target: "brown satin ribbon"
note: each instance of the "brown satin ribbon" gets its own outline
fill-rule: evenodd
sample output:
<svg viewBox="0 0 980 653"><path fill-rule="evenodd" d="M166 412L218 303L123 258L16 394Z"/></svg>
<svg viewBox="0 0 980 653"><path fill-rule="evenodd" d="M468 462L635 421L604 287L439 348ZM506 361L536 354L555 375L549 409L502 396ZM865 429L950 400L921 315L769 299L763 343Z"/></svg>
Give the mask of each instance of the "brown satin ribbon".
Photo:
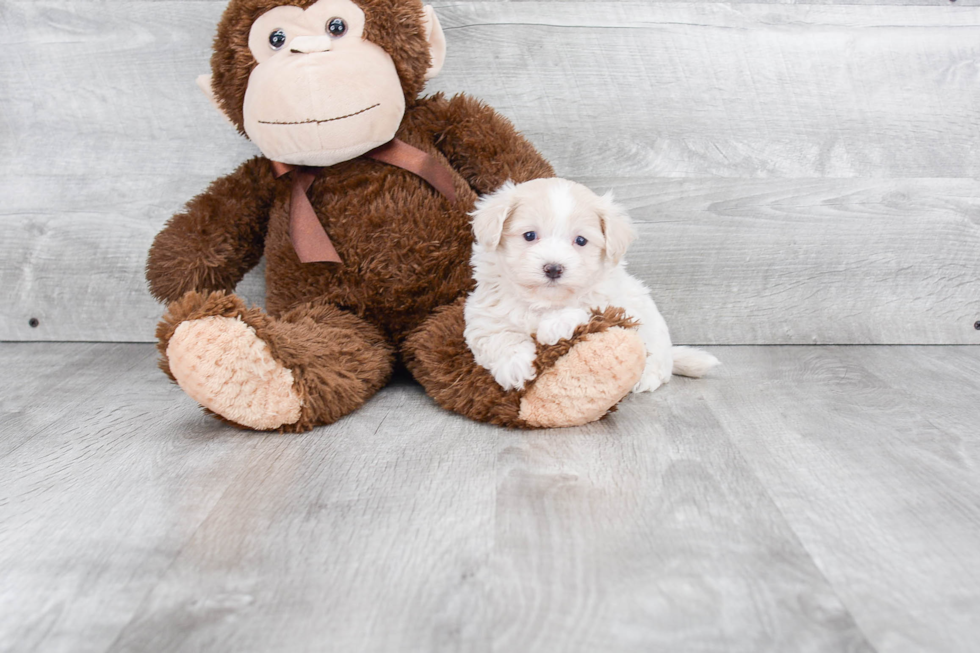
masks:
<svg viewBox="0 0 980 653"><path fill-rule="evenodd" d="M308 198L307 193L317 175L323 168L298 166L272 161L272 167L277 178L293 172L291 192L289 233L292 244L301 262L342 262L328 235L319 220ZM396 138L364 155L369 158L402 168L424 179L452 203L457 199L450 170L434 157Z"/></svg>
<svg viewBox="0 0 980 653"><path fill-rule="evenodd" d="M396 138L391 141L369 152L364 156L410 171L425 180L452 203L456 202L456 193L451 172L448 168L433 156Z"/></svg>
<svg viewBox="0 0 980 653"><path fill-rule="evenodd" d="M304 263L317 262L342 262L333 244L321 223L307 195L308 191L321 168L309 167L299 167L272 161L276 178L292 172L293 176L291 189L289 233L291 241L300 261Z"/></svg>

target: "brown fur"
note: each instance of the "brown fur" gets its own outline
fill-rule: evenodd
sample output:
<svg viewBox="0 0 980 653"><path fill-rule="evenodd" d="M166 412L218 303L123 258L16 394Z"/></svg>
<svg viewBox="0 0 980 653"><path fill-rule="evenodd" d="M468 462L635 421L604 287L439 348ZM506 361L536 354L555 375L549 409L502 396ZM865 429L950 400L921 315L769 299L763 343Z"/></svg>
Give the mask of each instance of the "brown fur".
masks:
<svg viewBox="0 0 980 653"><path fill-rule="evenodd" d="M553 170L506 120L476 100L461 95L450 100L438 95L423 100L407 112L397 137L452 165L458 200L455 206L411 172L364 158L337 164L320 174L308 194L345 264L299 262L288 236L289 178L273 179L269 161L257 156L190 202L185 212L173 217L152 245L146 273L153 293L160 300L173 301L189 290L231 290L264 253L267 260L267 307L274 316L303 302L320 299L349 309L380 328L398 342L437 307L450 303L472 287L469 259L473 242L468 213L480 192L495 188L510 178L521 181L553 174ZM475 133L450 129L457 121L466 121L465 116L477 116L482 128ZM453 158L450 162L439 148L443 147Z"/></svg>
<svg viewBox="0 0 980 653"><path fill-rule="evenodd" d="M256 308L247 308L239 297L219 292L207 294L191 292L169 306L157 329L158 349L161 355L160 368L174 381L167 357L167 346L177 327L182 322L208 316L237 317L253 328L257 336L268 345L273 357L292 371L303 406L300 418L296 423L281 428L288 433L305 431L320 423L330 423L361 406L390 379L393 363L393 350L378 330L356 317L333 306L315 302L295 307L277 321Z"/></svg>
<svg viewBox="0 0 980 653"><path fill-rule="evenodd" d="M462 298L473 285L469 263L473 239L468 215L478 195L493 191L508 179L518 182L554 175L551 167L507 120L469 96L417 98L429 60L419 0L354 0L367 14L367 37L392 55L409 103L397 137L443 161L451 168L458 199L454 206L420 178L404 170L362 157L323 170L307 194L344 263L300 263L288 237L289 178L274 179L269 160L258 156L215 183L166 224L150 250L146 273L153 296L171 303L157 331L163 371L173 378L166 356L168 342L180 322L215 315L241 318L267 343L274 358L292 371L303 406L301 420L281 430L300 431L332 422L358 407L388 381L394 359L401 354L411 371L440 405L481 421L526 428L519 416L521 392L503 392L486 371L476 366L463 339ZM256 16L282 3L307 7L315 0L232 0L221 20L212 61L213 87L219 102L241 130L242 103L253 62L247 43L249 27ZM267 311L248 307L230 292L264 254L266 258ZM573 340L540 351L538 370L546 369L577 341ZM575 336L625 323L621 315L598 316Z"/></svg>
<svg viewBox="0 0 980 653"><path fill-rule="evenodd" d="M246 273L258 263L264 251L264 242L273 200L278 192L287 192L285 182L276 182L267 159L258 157L248 161L232 174L217 180L202 194L190 201L183 212L174 216L156 237L149 253L146 272L152 294L158 299L170 302L176 300L189 291L233 290Z"/></svg>
<svg viewBox="0 0 980 653"><path fill-rule="evenodd" d="M633 329L640 325L637 321L627 316L622 308L614 307L608 307L604 310L593 309L590 321L577 327L571 339L563 339L554 345L544 345L537 342L537 356L535 362L535 374L539 375L554 365L557 360L568 353L571 349L587 335L601 332L613 327Z"/></svg>
<svg viewBox="0 0 980 653"><path fill-rule="evenodd" d="M463 314L465 298L460 298L457 302L438 310L418 329L406 339L403 350L407 367L437 403L444 408L467 416L475 420L508 427L535 428L520 418L521 398L535 384L532 380L525 391L504 391L496 382L488 371L477 364L463 337L465 323ZM600 333L612 327L634 328L638 325L618 308L609 308L604 311L595 311L589 322L578 327L571 338L552 345L538 345L538 357L534 366L538 374L550 368L588 335ZM614 405L609 412L616 410Z"/></svg>
<svg viewBox="0 0 980 653"><path fill-rule="evenodd" d="M519 417L521 392L503 390L487 370L477 365L463 337L465 324L463 315L464 297L452 304L439 309L418 329L408 337L404 345L405 363L411 373L426 389L429 395L443 408L465 415L475 420L502 426L527 427Z"/></svg>

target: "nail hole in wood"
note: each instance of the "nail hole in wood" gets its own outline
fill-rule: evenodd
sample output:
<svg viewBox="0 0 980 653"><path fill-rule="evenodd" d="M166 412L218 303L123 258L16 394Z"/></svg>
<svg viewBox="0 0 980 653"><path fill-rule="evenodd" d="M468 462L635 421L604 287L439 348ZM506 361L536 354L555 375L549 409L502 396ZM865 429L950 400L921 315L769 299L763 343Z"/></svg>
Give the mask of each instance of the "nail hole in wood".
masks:
<svg viewBox="0 0 980 653"><path fill-rule="evenodd" d="M980 330L980 321L978 321L974 323L974 327L976 330Z"/></svg>
<svg viewBox="0 0 980 653"><path fill-rule="evenodd" d="M39 325L39 320L36 318L31 317L29 321L29 326L32 328L37 328Z"/></svg>

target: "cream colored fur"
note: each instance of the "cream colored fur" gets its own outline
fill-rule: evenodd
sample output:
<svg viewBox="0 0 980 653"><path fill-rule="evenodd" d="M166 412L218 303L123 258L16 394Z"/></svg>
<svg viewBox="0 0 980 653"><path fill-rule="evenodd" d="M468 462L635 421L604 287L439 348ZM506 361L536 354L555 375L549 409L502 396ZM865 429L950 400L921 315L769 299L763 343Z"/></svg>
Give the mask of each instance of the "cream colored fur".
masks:
<svg viewBox="0 0 980 653"><path fill-rule="evenodd" d="M642 342L633 331L616 327L600 333L588 335L542 375L522 398L520 416L532 426L547 428L574 426L598 420L633 388L643 374L645 349Z"/></svg>
<svg viewBox="0 0 980 653"><path fill-rule="evenodd" d="M302 400L295 391L293 373L274 359L267 344L258 338L253 328L237 318L213 316L184 322L177 327L167 347L167 355L171 371L181 388L200 404L230 420L253 429L268 430L296 422L300 417Z"/></svg>
<svg viewBox="0 0 980 653"><path fill-rule="evenodd" d="M620 307L640 322L639 333L645 347L642 376L633 388L635 392L651 391L669 381L672 373L699 376L718 363L714 357L698 350L672 347L668 328L644 284L627 273L623 256L635 235L627 214L609 195L599 197L583 186L564 179L538 179L518 185L507 184L497 192L481 199L472 215L476 238L472 260L476 285L465 305L466 330L464 335L477 363L489 370L504 389L522 388L534 378L535 340L548 345L571 337L576 327L588 320L592 308ZM561 268L560 276L550 279L547 270Z"/></svg>

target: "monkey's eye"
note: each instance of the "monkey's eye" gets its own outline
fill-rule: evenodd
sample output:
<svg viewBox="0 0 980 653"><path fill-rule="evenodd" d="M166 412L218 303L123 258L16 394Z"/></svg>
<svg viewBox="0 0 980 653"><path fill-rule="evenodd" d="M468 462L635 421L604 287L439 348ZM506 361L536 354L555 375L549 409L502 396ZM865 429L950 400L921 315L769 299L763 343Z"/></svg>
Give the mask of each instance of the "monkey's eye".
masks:
<svg viewBox="0 0 980 653"><path fill-rule="evenodd" d="M529 242L534 241L536 238L536 232L532 231L528 231L523 234L524 239Z"/></svg>
<svg viewBox="0 0 980 653"><path fill-rule="evenodd" d="M580 246L584 246L588 243L587 239L581 236L579 236L574 240L575 244Z"/></svg>
<svg viewBox="0 0 980 653"><path fill-rule="evenodd" d="M335 38L342 37L346 32L348 28L346 21L343 18L335 17L328 21L327 26L327 30L330 35Z"/></svg>
<svg viewBox="0 0 980 653"><path fill-rule="evenodd" d="M279 50L286 44L286 35L284 29L276 29L270 34L269 39L270 47L274 50Z"/></svg>

